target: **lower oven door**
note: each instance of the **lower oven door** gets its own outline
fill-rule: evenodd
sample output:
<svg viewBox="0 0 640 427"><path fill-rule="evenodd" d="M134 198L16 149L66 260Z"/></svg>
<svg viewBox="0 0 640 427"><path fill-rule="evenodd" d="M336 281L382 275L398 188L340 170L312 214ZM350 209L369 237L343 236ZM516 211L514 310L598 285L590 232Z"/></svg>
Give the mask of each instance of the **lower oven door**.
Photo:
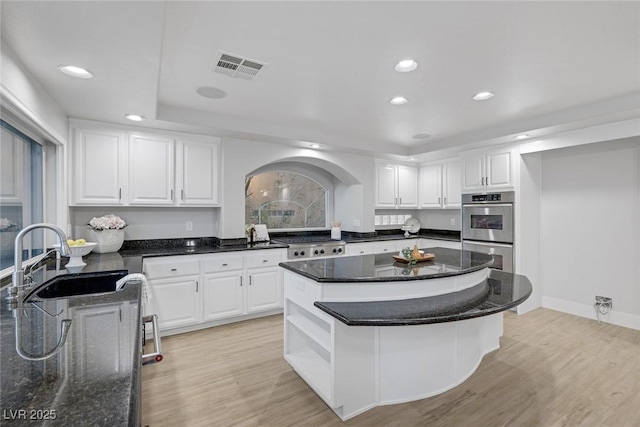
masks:
<svg viewBox="0 0 640 427"><path fill-rule="evenodd" d="M509 243L513 242L513 204L466 204L462 206L462 240L469 240L497 242Z"/></svg>
<svg viewBox="0 0 640 427"><path fill-rule="evenodd" d="M491 255L494 257L494 262L491 268L502 270L506 272L514 273L514 249L513 245L487 242L467 241L463 240L462 245L463 250L475 251Z"/></svg>

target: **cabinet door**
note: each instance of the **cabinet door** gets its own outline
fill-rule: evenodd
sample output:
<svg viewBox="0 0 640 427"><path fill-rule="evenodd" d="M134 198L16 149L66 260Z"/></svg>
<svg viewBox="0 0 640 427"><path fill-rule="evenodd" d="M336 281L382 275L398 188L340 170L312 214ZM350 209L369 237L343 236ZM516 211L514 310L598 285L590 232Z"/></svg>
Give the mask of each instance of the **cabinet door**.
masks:
<svg viewBox="0 0 640 427"><path fill-rule="evenodd" d="M397 193L396 195L397 182L396 178L397 176L395 167L391 165L376 165L376 207L381 208L395 208L397 203Z"/></svg>
<svg viewBox="0 0 640 427"><path fill-rule="evenodd" d="M442 199L444 208L457 209L461 209L461 172L460 163L456 162L454 163L450 163L443 165L443 184Z"/></svg>
<svg viewBox="0 0 640 427"><path fill-rule="evenodd" d="M137 205L174 205L174 143L172 139L159 136L136 134L130 135L129 148L129 203Z"/></svg>
<svg viewBox="0 0 640 427"><path fill-rule="evenodd" d="M219 204L219 179L220 171L218 158L219 154L219 145L217 141L205 142L178 140L176 150L176 189L180 194L176 194L179 205L210 206Z"/></svg>
<svg viewBox="0 0 640 427"><path fill-rule="evenodd" d="M463 190L476 190L484 188L484 154L480 154L474 156L463 158Z"/></svg>
<svg viewBox="0 0 640 427"><path fill-rule="evenodd" d="M372 254L375 252L374 243L372 242L365 243L350 243L346 245L346 255L355 255Z"/></svg>
<svg viewBox="0 0 640 427"><path fill-rule="evenodd" d="M74 344L83 350L70 355L72 359L74 368L74 375L87 379L100 379L130 369L132 346L133 341L130 336L129 327L130 309L138 309L126 303L117 303L71 308L73 323L72 329Z"/></svg>
<svg viewBox="0 0 640 427"><path fill-rule="evenodd" d="M250 313L283 307L281 271L277 268L268 268L266 269L251 269L247 270L248 279L247 294L247 312Z"/></svg>
<svg viewBox="0 0 640 427"><path fill-rule="evenodd" d="M443 200L442 187L442 165L428 165L420 168L420 179L419 183L420 193L420 208L441 208Z"/></svg>
<svg viewBox="0 0 640 427"><path fill-rule="evenodd" d="M398 178L398 207L405 208L418 208L418 173L417 168L408 166L399 165L397 170Z"/></svg>
<svg viewBox="0 0 640 427"><path fill-rule="evenodd" d="M72 178L73 186L73 203L83 205L118 205L125 204L126 196L127 164L127 142L125 133L110 130L88 129L75 129L73 144Z"/></svg>
<svg viewBox="0 0 640 427"><path fill-rule="evenodd" d="M158 316L159 328L162 330L191 325L199 323L201 316L199 307L201 303L199 296L199 284L197 278L187 279L184 278L180 280L149 281L152 297L153 308Z"/></svg>
<svg viewBox="0 0 640 427"><path fill-rule="evenodd" d="M511 151L500 151L498 152L488 153L486 157L486 180L488 187L509 187L512 185L511 180Z"/></svg>
<svg viewBox="0 0 640 427"><path fill-rule="evenodd" d="M243 283L242 270L234 272L206 275L204 278L204 311L203 316L205 321L220 319L244 314L243 300Z"/></svg>

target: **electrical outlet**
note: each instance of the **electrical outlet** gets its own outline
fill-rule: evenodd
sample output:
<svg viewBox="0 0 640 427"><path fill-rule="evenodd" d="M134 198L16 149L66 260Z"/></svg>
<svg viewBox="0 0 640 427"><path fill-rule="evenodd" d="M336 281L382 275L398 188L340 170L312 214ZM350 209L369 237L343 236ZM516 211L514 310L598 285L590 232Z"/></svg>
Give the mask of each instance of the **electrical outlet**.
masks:
<svg viewBox="0 0 640 427"><path fill-rule="evenodd" d="M601 296L595 296L595 300L596 304L607 304L612 305L612 298Z"/></svg>
<svg viewBox="0 0 640 427"><path fill-rule="evenodd" d="M353 226L356 227L360 227L360 220L358 219L354 219L353 222Z"/></svg>
<svg viewBox="0 0 640 427"><path fill-rule="evenodd" d="M191 221L187 221L186 224L186 231L192 231L193 229L193 222Z"/></svg>
<svg viewBox="0 0 640 427"><path fill-rule="evenodd" d="M450 218L450 225L454 226L456 225L456 221L455 218Z"/></svg>

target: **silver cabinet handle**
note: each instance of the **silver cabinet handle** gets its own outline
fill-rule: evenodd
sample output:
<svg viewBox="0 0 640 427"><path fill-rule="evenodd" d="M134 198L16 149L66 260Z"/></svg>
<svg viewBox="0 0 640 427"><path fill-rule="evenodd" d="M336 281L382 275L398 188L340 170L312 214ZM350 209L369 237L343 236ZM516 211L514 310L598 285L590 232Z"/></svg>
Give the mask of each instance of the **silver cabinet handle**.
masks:
<svg viewBox="0 0 640 427"><path fill-rule="evenodd" d="M484 186L485 184L484 183L485 179L483 176L481 179L481 185Z"/></svg>
<svg viewBox="0 0 640 427"><path fill-rule="evenodd" d="M174 190L172 190L174 189L170 190L170 198L173 202L174 196Z"/></svg>
<svg viewBox="0 0 640 427"><path fill-rule="evenodd" d="M249 275L249 285L252 285L252 277L253 276Z"/></svg>
<svg viewBox="0 0 640 427"><path fill-rule="evenodd" d="M199 282L197 281L195 281L196 285L196 292L200 291L199 290Z"/></svg>
<svg viewBox="0 0 640 427"><path fill-rule="evenodd" d="M172 272L176 272L177 270L177 268L173 268L169 270Z"/></svg>
<svg viewBox="0 0 640 427"><path fill-rule="evenodd" d="M267 263L268 261L268 259L266 259L262 260L263 263Z"/></svg>
<svg viewBox="0 0 640 427"><path fill-rule="evenodd" d="M240 276L240 285L242 288L243 284L243 278L244 277Z"/></svg>
<svg viewBox="0 0 640 427"><path fill-rule="evenodd" d="M122 198L122 190L123 189L119 188L119 194L118 199L121 200Z"/></svg>
<svg viewBox="0 0 640 427"><path fill-rule="evenodd" d="M222 266L225 267L229 265L227 263L223 263Z"/></svg>
<svg viewBox="0 0 640 427"><path fill-rule="evenodd" d="M445 196L444 201L444 205L447 205L447 199Z"/></svg>
<svg viewBox="0 0 640 427"><path fill-rule="evenodd" d="M181 189L181 200L184 201L185 199L185 194L184 189Z"/></svg>
<svg viewBox="0 0 640 427"><path fill-rule="evenodd" d="M441 197L438 197L438 204L441 204Z"/></svg>

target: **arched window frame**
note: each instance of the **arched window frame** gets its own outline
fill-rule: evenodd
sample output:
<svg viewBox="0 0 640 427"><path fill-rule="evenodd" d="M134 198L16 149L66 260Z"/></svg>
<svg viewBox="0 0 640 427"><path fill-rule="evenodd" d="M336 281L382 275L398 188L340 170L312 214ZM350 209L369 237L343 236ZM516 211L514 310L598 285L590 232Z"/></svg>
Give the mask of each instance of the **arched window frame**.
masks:
<svg viewBox="0 0 640 427"><path fill-rule="evenodd" d="M328 172L316 166L312 165L303 164L296 162L281 162L275 164L267 165L257 169L245 177L254 176L269 172L282 172L296 174L302 176L315 182L325 189L325 226L321 227L293 228L283 228L273 229L273 231L302 231L325 230L330 229L329 225L334 211L334 200L335 178Z"/></svg>

